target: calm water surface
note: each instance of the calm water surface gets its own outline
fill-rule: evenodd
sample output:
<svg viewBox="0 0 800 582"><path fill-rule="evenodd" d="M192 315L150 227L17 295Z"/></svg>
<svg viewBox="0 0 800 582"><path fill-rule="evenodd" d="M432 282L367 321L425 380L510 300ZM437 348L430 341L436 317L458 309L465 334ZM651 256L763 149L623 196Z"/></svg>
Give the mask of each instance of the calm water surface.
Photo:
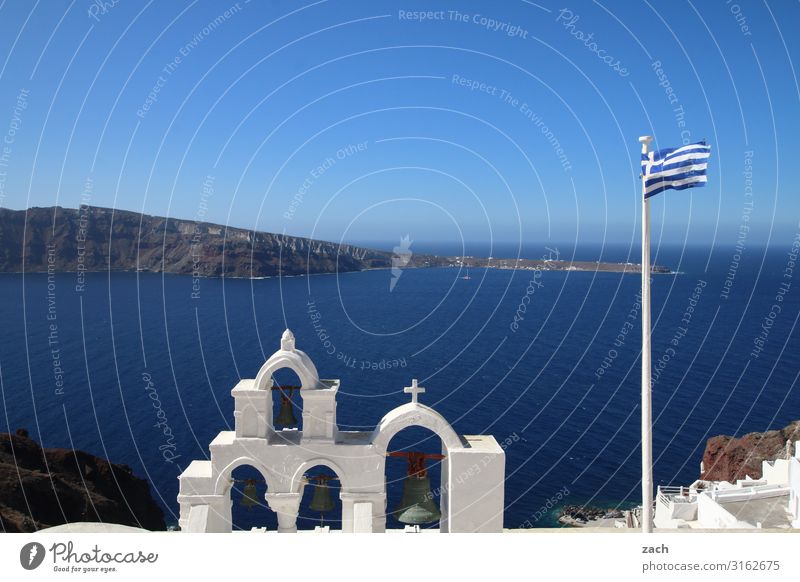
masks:
<svg viewBox="0 0 800 582"><path fill-rule="evenodd" d="M0 373L3 407L0 431L24 427L46 447L76 447L131 466L136 474L148 478L171 523L177 522L177 476L190 460L206 458L210 440L233 423L231 389L240 377L254 377L263 361L278 348L280 333L288 325L325 378L342 378L337 419L342 430L370 430L387 411L409 399L401 390L417 377L428 390L420 399L440 411L461 434L491 433L507 447L506 527L552 525L553 513L539 519L539 509L560 492L568 492L566 501L610 506L639 500L639 279L636 275L474 270L468 280L456 269L405 270L390 291L390 271L260 280L201 279L195 298L191 277L125 273L88 275L83 291L77 291L75 274L0 275ZM663 250L656 260L681 272L653 279L653 335L656 484L686 484L696 479L706 438L721 433L736 434L782 427L800 416L797 318L800 313L800 281L787 275L789 258L785 250L750 250L732 270L733 249L697 250ZM391 446L438 451L439 441L421 429L402 432ZM271 511L235 509L236 526L275 525ZM403 463L389 461L389 510L400 500ZM603 260L637 260L623 250L606 250ZM300 527L312 527L319 518L303 508ZM238 480L254 476L243 467L233 474ZM542 246L522 253L535 258L546 252ZM432 482L439 483L438 467L432 467ZM279 381L295 384L295 378L280 376ZM339 519L338 508L325 519ZM753 352L759 337L763 350Z"/></svg>

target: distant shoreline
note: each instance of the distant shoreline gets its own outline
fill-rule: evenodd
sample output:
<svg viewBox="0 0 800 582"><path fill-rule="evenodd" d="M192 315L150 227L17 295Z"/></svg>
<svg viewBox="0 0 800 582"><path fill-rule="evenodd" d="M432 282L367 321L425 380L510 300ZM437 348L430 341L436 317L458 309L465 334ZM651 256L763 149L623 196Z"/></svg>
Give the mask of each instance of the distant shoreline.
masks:
<svg viewBox="0 0 800 582"><path fill-rule="evenodd" d="M378 269L397 269L450 267L534 271L641 273L640 264L563 260L557 249L546 249L550 252L537 261L532 259L434 255L411 251L411 240L403 239L392 252L344 244L266 232L257 232L198 221L169 218L98 207L83 206L78 209L55 207L12 211L0 208L0 215L4 228L0 230L0 273L75 273L79 278L87 273L130 272L166 273L188 275L194 278L240 278L244 279L356 272ZM671 269L654 265L653 274L670 274Z"/></svg>
<svg viewBox="0 0 800 582"><path fill-rule="evenodd" d="M443 268L441 269L459 268L463 270L468 268L498 270L536 271L551 272L594 272L628 274L641 274L640 264L600 262L541 261L524 259L490 259L501 264L481 264L484 260L488 263L489 259L471 258L474 262L467 265L449 264L440 264L428 266L410 266L402 268L410 270ZM157 274L173 276L185 276L206 279L223 279L254 280L280 278L292 278L322 275L352 274L373 271L389 271L392 267L371 267L359 270L314 272L251 276L231 275L195 274L160 270L138 270L119 268L100 270L83 270L84 274L133 273ZM48 274L46 269L38 268L24 271L0 271L1 275ZM651 274L680 274L665 267L654 266ZM62 274L77 274L77 269L57 269L51 272ZM502 264L507 261L518 263L517 265ZM439 257L443 259L457 259L453 257Z"/></svg>

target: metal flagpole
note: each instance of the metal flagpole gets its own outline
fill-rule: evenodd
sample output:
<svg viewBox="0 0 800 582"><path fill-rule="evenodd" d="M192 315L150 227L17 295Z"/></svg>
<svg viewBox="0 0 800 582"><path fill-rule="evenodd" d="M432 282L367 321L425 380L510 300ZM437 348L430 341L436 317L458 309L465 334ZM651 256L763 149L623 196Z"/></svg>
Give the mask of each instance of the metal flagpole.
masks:
<svg viewBox="0 0 800 582"><path fill-rule="evenodd" d="M649 200L645 196L646 179L642 175L642 252L641 263L642 285L641 309L642 317L642 351L641 360L642 364L641 383L641 431L642 471L642 517L641 524L643 533L652 533L653 524L653 479L652 456L652 414L651 391L651 315L650 282L651 274L650 259L649 210ZM642 154L648 154L650 142L654 139L650 136L641 136L638 141L642 144Z"/></svg>

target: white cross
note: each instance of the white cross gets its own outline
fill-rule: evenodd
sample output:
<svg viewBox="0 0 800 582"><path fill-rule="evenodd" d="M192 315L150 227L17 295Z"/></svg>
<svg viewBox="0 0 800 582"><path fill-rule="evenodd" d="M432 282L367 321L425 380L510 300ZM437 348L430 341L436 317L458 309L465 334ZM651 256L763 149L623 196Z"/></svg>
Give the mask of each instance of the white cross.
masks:
<svg viewBox="0 0 800 582"><path fill-rule="evenodd" d="M417 405L418 401L418 395L426 391L424 387L419 387L417 379L412 379L412 386L404 388L404 393L412 393L412 403Z"/></svg>

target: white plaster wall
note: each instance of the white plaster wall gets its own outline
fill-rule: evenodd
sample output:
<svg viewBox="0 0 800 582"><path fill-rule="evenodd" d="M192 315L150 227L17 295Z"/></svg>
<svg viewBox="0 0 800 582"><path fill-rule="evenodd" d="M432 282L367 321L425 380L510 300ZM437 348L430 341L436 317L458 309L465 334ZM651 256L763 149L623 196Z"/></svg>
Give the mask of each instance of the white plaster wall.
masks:
<svg viewBox="0 0 800 582"><path fill-rule="evenodd" d="M305 471L317 465L328 466L341 480L342 489L355 492L383 492L384 483L383 464L386 457L370 445L342 445L332 442L311 443L300 446L289 444L276 444L264 439L228 439L218 437L211 446L211 462L214 474L221 477L229 473L234 468L243 464L251 465L261 471L271 492L280 493L296 492L300 484L300 479Z"/></svg>
<svg viewBox="0 0 800 582"><path fill-rule="evenodd" d="M692 521L696 519L697 515L697 502L679 502L672 504L672 515L674 519L681 519L687 521Z"/></svg>
<svg viewBox="0 0 800 582"><path fill-rule="evenodd" d="M699 525L704 528L724 528L753 529L753 526L747 523L738 521L736 518L715 501L711 497L709 493L698 494L697 515L697 520Z"/></svg>
<svg viewBox="0 0 800 582"><path fill-rule="evenodd" d="M766 461L762 462L762 480L766 481L769 485L787 485L789 482L789 461L784 459L778 459L771 463Z"/></svg>
<svg viewBox="0 0 800 582"><path fill-rule="evenodd" d="M505 454L493 436L463 436L467 443L467 447L448 451L442 467L443 474L441 495L442 515L440 531L450 533L478 532L483 533L500 533L503 529L504 492L505 474Z"/></svg>
<svg viewBox="0 0 800 582"><path fill-rule="evenodd" d="M792 526L796 528L800 528L800 459L796 458L791 459L789 465L789 483L790 493L789 510L793 517Z"/></svg>

